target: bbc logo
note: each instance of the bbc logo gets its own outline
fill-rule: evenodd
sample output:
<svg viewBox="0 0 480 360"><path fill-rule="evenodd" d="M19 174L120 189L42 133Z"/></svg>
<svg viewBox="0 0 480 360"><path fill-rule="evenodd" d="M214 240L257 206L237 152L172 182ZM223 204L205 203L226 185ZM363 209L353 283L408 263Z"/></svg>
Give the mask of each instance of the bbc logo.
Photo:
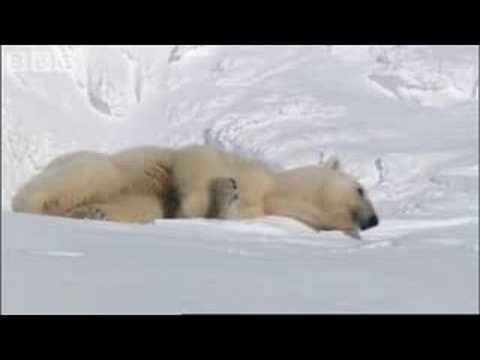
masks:
<svg viewBox="0 0 480 360"><path fill-rule="evenodd" d="M16 52L7 53L6 64L9 70L16 72L64 72L71 69L71 63L70 63L54 52L48 51L34 51L28 52L16 51Z"/></svg>

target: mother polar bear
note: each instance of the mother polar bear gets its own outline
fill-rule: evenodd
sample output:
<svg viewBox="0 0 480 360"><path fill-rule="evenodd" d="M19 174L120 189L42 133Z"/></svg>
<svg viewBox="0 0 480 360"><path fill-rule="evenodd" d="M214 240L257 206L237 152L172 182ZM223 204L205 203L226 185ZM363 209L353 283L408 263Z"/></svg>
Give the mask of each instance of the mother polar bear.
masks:
<svg viewBox="0 0 480 360"><path fill-rule="evenodd" d="M338 159L332 157L322 166L308 166L280 172L276 172L260 161L243 158L208 145L195 145L177 149L170 149L151 146L131 148L111 155L93 152L76 152L60 156L49 163L43 171L21 187L12 200L13 211L82 218L89 218L128 222L150 222L156 218L173 217L179 218L212 217L227 219L252 218L267 215L286 216L300 221L317 230L339 230L347 232L355 232L359 229L365 230L378 224L378 219L373 206L362 186L352 177L341 171Z"/></svg>

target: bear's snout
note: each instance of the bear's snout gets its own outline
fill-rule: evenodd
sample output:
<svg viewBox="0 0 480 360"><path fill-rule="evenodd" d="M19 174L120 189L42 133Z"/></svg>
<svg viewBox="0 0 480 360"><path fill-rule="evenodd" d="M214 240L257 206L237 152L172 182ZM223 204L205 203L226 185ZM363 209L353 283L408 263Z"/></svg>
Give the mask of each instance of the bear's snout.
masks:
<svg viewBox="0 0 480 360"><path fill-rule="evenodd" d="M360 226L362 230L365 230L378 225L380 223L376 214L374 214L365 222L363 222Z"/></svg>

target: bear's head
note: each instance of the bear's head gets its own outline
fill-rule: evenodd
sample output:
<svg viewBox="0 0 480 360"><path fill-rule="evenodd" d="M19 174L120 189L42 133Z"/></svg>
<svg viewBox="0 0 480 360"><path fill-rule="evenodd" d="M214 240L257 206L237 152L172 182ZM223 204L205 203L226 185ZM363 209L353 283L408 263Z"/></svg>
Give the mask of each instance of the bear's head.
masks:
<svg viewBox="0 0 480 360"><path fill-rule="evenodd" d="M351 176L342 171L340 165L338 158L332 157L318 169L322 172L318 200L322 209L331 214L338 214L338 218L346 222L344 227L353 231L359 229L366 230L379 224L378 217L365 189Z"/></svg>

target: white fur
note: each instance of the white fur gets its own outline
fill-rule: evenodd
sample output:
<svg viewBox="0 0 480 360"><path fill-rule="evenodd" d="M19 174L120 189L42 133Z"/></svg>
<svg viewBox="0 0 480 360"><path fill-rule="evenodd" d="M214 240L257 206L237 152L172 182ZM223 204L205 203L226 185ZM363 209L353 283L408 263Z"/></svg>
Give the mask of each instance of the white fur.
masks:
<svg viewBox="0 0 480 360"><path fill-rule="evenodd" d="M261 162L242 158L207 145L197 145L174 150L155 147L143 147L128 149L112 155L90 152L82 152L64 155L52 161L43 172L22 187L13 199L12 208L17 211L65 216L70 210L87 205L97 206L107 214L107 219L116 221L143 222L165 216L165 208L169 206L167 192L174 188L179 204L174 217L207 217L212 203L211 183L214 179L227 177L235 179L238 185L239 200L235 212L240 219L271 215L292 217L316 229L356 231L357 227L350 214L355 211L365 218L374 214L374 209L367 197L360 198L356 190L358 185L354 179L340 171L338 158L331 159L323 166L310 166L277 173ZM145 174L158 164L171 171L166 183L152 184L152 179Z"/></svg>

